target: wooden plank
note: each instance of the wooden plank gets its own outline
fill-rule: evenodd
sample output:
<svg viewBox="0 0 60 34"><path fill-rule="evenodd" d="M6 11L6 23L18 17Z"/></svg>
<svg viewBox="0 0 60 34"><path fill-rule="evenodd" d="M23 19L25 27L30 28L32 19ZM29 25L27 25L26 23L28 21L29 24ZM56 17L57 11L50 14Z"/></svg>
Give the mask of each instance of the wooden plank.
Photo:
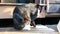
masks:
<svg viewBox="0 0 60 34"><path fill-rule="evenodd" d="M1 3L16 3L16 0L1 0Z"/></svg>
<svg viewBox="0 0 60 34"><path fill-rule="evenodd" d="M0 34L59 34L55 32L43 33L33 33L29 32L31 33L27 32L0 32Z"/></svg>
<svg viewBox="0 0 60 34"><path fill-rule="evenodd" d="M0 3L0 6L14 6L19 5L17 6L24 5L26 4L24 3Z"/></svg>
<svg viewBox="0 0 60 34"><path fill-rule="evenodd" d="M13 13L15 6L0 6L0 19L9 18L13 18Z"/></svg>
<svg viewBox="0 0 60 34"><path fill-rule="evenodd" d="M28 30L30 31L26 30L16 31L15 29L11 27L6 27L8 28L0 28L0 34L58 34L58 32L46 30L47 31L43 31L46 29L40 28L41 29L32 28L32 30Z"/></svg>

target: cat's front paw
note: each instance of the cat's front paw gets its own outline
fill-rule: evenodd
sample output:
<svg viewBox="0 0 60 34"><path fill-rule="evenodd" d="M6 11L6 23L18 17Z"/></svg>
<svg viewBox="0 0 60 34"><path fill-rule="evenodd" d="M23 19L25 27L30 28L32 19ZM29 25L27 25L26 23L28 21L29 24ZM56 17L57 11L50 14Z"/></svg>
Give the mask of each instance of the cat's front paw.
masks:
<svg viewBox="0 0 60 34"><path fill-rule="evenodd" d="M24 30L31 30L31 29L30 25L26 25L23 29Z"/></svg>

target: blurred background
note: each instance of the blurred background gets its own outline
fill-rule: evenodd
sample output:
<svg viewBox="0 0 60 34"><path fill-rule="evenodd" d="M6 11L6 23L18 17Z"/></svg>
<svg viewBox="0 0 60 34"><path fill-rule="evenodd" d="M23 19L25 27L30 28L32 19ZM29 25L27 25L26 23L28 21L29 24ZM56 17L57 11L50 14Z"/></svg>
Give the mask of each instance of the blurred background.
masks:
<svg viewBox="0 0 60 34"><path fill-rule="evenodd" d="M12 14L13 14L13 11L15 6L0 6L0 25L2 27L3 26L3 27L13 26L13 19L12 16L13 16ZM45 18L37 18L35 21L36 22L36 24L42 24L42 25L53 25L53 24L58 24L60 17L51 17L51 18L50 17L45 17ZM42 0L21 0L21 2L19 2L19 0L0 0L1 3L23 3L24 2L24 3L41 3L41 4L46 4L47 0L43 0L43 1ZM51 2L51 0L49 0L50 4L52 3L53 4L53 3L58 3L58 1L55 0L52 0L52 2ZM8 9L10 9L9 11ZM44 14L41 12L41 13ZM1 4L1 5L3 5ZM44 1L45 1L45 2ZM10 7L10 8L9 8ZM47 7L46 7L47 8ZM3 9L4 8L4 9ZM11 8L12 8L12 9ZM44 12L44 11L43 11Z"/></svg>

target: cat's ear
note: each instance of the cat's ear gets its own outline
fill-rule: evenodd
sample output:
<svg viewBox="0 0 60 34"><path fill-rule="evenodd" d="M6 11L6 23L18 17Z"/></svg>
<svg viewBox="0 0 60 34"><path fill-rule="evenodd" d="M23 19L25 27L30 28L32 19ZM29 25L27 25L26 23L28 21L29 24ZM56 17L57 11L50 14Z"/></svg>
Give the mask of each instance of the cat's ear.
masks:
<svg viewBox="0 0 60 34"><path fill-rule="evenodd" d="M39 4L36 4L35 7L38 8L39 8Z"/></svg>

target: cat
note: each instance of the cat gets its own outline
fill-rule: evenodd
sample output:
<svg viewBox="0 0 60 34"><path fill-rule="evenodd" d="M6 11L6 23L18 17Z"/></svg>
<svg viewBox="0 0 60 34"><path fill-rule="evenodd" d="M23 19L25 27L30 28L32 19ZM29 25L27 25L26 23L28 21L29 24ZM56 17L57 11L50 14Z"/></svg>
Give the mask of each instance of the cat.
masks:
<svg viewBox="0 0 60 34"><path fill-rule="evenodd" d="M38 10L37 12L38 6L37 4L29 3L27 4L25 4L20 6L16 6L16 7L13 13L13 17L14 27L19 30L25 29L26 30L31 30L30 26L31 22L32 22L37 18L37 14ZM35 24L34 23L34 25L35 25Z"/></svg>

